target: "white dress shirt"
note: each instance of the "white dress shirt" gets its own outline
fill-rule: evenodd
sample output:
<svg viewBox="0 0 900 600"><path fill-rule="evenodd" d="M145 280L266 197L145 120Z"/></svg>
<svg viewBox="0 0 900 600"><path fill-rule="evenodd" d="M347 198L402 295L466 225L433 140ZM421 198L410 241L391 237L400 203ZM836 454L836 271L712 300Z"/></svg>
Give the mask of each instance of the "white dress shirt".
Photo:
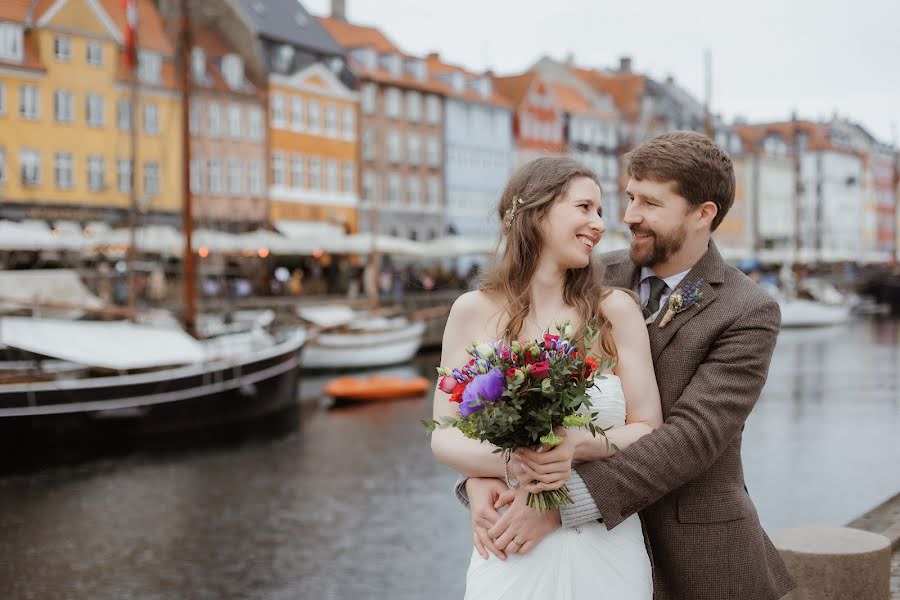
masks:
<svg viewBox="0 0 900 600"><path fill-rule="evenodd" d="M669 297L674 290L681 282L691 269L682 272L663 279L667 286L663 292L657 312L649 316L646 320L647 324L655 321L659 313L666 305ZM656 275L649 267L642 267L640 275L639 295L642 307L646 305L649 299L650 291L649 277Z"/></svg>

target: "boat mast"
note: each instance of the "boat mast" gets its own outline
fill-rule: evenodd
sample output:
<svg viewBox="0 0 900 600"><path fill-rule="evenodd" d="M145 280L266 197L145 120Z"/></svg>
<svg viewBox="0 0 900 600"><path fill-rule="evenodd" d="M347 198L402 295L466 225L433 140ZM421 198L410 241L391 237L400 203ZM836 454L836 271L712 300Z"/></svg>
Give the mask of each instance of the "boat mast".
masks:
<svg viewBox="0 0 900 600"><path fill-rule="evenodd" d="M139 53L138 12L134 4L125 9L132 12L125 17L132 23L132 47L125 50L131 54L128 58L131 68L129 125L131 158L128 219L129 231L129 243L126 256L128 299L128 308L134 316L136 308L136 278L135 267L137 250L136 245L136 232L138 213L137 179L138 161L137 128L138 92L138 59Z"/></svg>
<svg viewBox="0 0 900 600"><path fill-rule="evenodd" d="M182 195L183 199L182 214L184 243L183 252L183 276L184 328L191 335L196 337L195 307L195 267L192 240L193 219L192 212L192 198L190 186L190 133L189 126L190 108L190 60L192 48L189 13L187 0L180 0L181 17L179 59L181 70L182 145L183 149L182 172Z"/></svg>

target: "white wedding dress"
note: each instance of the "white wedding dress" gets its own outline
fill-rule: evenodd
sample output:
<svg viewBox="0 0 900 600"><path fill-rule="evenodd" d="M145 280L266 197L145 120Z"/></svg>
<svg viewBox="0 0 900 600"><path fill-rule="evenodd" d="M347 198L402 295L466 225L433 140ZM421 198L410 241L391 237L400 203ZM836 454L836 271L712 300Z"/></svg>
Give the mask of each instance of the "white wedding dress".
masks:
<svg viewBox="0 0 900 600"><path fill-rule="evenodd" d="M465 600L651 600L653 593L651 566L646 550L639 516L633 515L610 531L602 523L594 522L575 528L560 528L548 536L526 555L509 554L503 562L491 553L486 561L473 549L467 576ZM590 389L592 412L597 412L594 422L603 428L625 425L625 399L620 379L613 375L606 375L606 379L600 380L598 386Z"/></svg>

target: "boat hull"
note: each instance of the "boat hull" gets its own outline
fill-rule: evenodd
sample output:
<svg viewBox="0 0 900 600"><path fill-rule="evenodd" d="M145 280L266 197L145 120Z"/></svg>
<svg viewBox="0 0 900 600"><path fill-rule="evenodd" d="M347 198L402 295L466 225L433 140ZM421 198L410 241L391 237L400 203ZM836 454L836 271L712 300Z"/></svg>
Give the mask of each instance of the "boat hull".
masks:
<svg viewBox="0 0 900 600"><path fill-rule="evenodd" d="M311 339L303 353L301 364L305 369L356 369L383 366L407 362L413 358L421 346L426 327L423 322L416 322L395 330L370 332L326 333Z"/></svg>
<svg viewBox="0 0 900 600"><path fill-rule="evenodd" d="M21 464L24 454L37 452L43 457L74 458L85 452L103 449L140 447L142 442L177 436L187 439L218 429L238 430L260 420L297 414L298 365L304 337L293 334L285 341L237 360L225 360L134 375L57 381L0 387L0 468L7 470Z"/></svg>

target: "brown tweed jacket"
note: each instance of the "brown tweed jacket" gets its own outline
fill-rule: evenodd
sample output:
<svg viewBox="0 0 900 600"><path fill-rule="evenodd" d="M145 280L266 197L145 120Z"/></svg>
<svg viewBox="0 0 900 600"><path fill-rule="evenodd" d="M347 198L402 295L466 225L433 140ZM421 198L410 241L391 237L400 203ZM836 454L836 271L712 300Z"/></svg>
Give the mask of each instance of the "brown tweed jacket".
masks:
<svg viewBox="0 0 900 600"><path fill-rule="evenodd" d="M742 428L764 385L780 324L779 306L759 287L738 270L726 264L712 241L706 254L690 271L679 288L701 280L702 297L695 305L677 314L663 329L658 326L663 313L648 328L655 371L660 390L664 425L609 459L575 466L591 493L609 530L639 510L652 553L655 600L776 600L795 587L783 561L762 528L744 482L741 455ZM638 291L640 269L629 258L627 250L603 255L604 283Z"/></svg>

